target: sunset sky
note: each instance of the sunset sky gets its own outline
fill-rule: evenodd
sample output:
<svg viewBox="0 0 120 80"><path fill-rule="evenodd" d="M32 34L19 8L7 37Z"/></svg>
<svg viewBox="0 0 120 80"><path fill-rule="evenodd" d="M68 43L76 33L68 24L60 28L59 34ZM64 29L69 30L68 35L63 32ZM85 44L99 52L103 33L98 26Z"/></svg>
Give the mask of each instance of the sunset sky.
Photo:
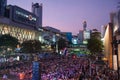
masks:
<svg viewBox="0 0 120 80"><path fill-rule="evenodd" d="M72 32L74 34L78 34L76 33L80 32L78 31L83 29L82 25L83 21L87 21L87 30L95 28L99 30L100 31L102 25L105 25L109 23L110 21L110 17L109 17L110 12L114 12L119 8L117 8L119 0L7 0L7 3L12 5L16 5L25 9L29 11L31 11L31 8L32 2L37 3L42 3L43 5L43 26L50 26L60 30L63 32Z"/></svg>

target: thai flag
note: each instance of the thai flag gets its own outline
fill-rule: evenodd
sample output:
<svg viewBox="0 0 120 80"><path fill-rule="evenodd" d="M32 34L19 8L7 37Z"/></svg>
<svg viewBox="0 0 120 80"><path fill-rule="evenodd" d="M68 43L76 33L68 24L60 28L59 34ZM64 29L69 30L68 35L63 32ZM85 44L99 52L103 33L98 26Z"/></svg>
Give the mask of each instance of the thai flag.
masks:
<svg viewBox="0 0 120 80"><path fill-rule="evenodd" d="M67 48L64 48L64 52L63 52L66 57L67 54Z"/></svg>

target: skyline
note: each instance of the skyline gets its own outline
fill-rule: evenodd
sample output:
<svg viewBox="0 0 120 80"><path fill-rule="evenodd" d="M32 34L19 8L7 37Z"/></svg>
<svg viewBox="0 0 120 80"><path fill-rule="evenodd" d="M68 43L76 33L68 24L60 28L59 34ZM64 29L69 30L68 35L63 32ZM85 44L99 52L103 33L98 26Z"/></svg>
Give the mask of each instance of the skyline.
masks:
<svg viewBox="0 0 120 80"><path fill-rule="evenodd" d="M105 1L99 0L100 1L94 0L89 0L91 1L85 0L50 0L29 0L29 2L26 0L19 0L21 1L13 0L7 0L7 5L11 4L12 5L16 5L22 8L31 12L32 1L34 3L42 3L43 5L43 26L50 26L60 30L63 32L72 32L74 34L78 34L76 33L80 32L78 31L83 29L83 21L87 21L87 30L96 28L100 31L102 25L105 25L109 23L110 21L110 14L111 12L115 12L117 9L118 4L119 0L103 0Z"/></svg>

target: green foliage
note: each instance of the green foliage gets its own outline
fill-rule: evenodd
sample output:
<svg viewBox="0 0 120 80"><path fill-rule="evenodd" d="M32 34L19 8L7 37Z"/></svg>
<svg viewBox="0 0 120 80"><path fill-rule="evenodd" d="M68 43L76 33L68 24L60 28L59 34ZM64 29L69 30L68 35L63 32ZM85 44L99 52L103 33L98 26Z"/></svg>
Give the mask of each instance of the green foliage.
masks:
<svg viewBox="0 0 120 80"><path fill-rule="evenodd" d="M89 41L88 42L87 47L92 54L92 55L96 54L100 52L102 52L104 46L103 45L102 41L100 39L100 33L99 32L95 32L91 34L91 38L87 40Z"/></svg>
<svg viewBox="0 0 120 80"><path fill-rule="evenodd" d="M24 41L21 46L21 51L27 53L36 53L41 51L41 45L42 45L40 41L38 40L27 40L29 41Z"/></svg>
<svg viewBox="0 0 120 80"><path fill-rule="evenodd" d="M101 33L99 32L95 32L91 34L91 38L99 39L100 41L101 37Z"/></svg>
<svg viewBox="0 0 120 80"><path fill-rule="evenodd" d="M92 54L94 54L98 52L101 52L103 48L103 46L102 41L98 40L99 39L91 38L93 39L89 39L88 42L87 48L89 49Z"/></svg>
<svg viewBox="0 0 120 80"><path fill-rule="evenodd" d="M10 36L12 35L6 34L1 36L0 37L0 46L1 50L4 49L4 50L8 48L12 49L13 51L19 43L17 38Z"/></svg>
<svg viewBox="0 0 120 80"><path fill-rule="evenodd" d="M58 50L60 50L66 47L67 46L66 41L65 39L61 38L58 40Z"/></svg>

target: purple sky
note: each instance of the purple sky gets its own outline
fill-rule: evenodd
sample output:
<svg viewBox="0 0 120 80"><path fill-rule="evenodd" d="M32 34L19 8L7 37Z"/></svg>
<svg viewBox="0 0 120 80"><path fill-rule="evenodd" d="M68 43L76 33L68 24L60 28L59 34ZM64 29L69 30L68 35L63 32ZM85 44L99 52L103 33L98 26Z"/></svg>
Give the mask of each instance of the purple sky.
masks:
<svg viewBox="0 0 120 80"><path fill-rule="evenodd" d="M15 5L16 5L25 9L29 11L31 11L31 6L32 2L37 3L43 3L43 26L50 26L60 30L64 32L73 32L71 33L76 34L80 31L79 30L83 29L82 24L85 19L87 22L87 30L95 28L99 30L100 31L102 25L105 25L110 22L110 20L109 16L110 12L113 12L117 10L117 7L119 0L8 0L8 4Z"/></svg>

